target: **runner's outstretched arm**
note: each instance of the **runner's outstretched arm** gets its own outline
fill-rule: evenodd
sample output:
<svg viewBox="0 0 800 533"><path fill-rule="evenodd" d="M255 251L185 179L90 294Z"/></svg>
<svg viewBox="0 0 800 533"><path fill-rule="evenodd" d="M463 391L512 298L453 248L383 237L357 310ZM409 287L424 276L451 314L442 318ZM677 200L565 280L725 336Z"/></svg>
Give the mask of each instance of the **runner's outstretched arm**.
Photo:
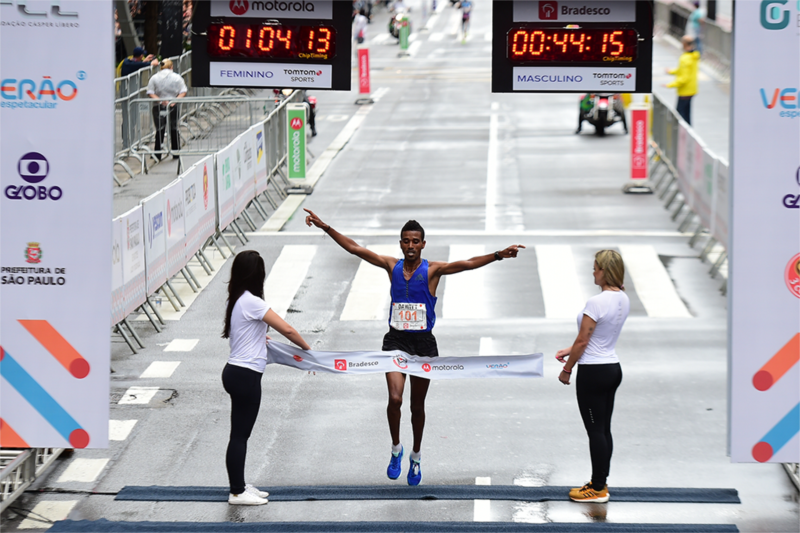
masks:
<svg viewBox="0 0 800 533"><path fill-rule="evenodd" d="M316 226L324 231L338 244L349 253L354 255L374 265L384 269L391 275L392 270L397 262L396 258L380 255L369 249L360 245L352 239L338 232L329 225L325 223L314 213L311 210L303 208L309 214L306 218L306 224L309 226Z"/></svg>
<svg viewBox="0 0 800 533"><path fill-rule="evenodd" d="M482 256L478 256L467 260L457 261L449 263L439 262L432 263L431 267L433 271L432 275L437 276L448 275L479 268L488 265L489 263L507 258L513 258L517 257L519 249L524 249L525 245L512 245L503 250Z"/></svg>

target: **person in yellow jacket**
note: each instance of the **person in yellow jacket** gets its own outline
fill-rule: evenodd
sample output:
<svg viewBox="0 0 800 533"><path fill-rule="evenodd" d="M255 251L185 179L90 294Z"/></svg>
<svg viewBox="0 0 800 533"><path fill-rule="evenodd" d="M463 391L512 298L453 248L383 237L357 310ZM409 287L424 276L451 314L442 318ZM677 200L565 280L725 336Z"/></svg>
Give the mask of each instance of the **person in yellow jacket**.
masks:
<svg viewBox="0 0 800 533"><path fill-rule="evenodd" d="M667 69L667 73L675 75L675 79L670 83L665 87L675 87L678 93L677 112L688 124L691 124L691 102L692 98L697 92L697 81L700 52L695 49L695 40L692 36L685 35L682 39L683 48L684 52L681 54L678 67L674 69Z"/></svg>

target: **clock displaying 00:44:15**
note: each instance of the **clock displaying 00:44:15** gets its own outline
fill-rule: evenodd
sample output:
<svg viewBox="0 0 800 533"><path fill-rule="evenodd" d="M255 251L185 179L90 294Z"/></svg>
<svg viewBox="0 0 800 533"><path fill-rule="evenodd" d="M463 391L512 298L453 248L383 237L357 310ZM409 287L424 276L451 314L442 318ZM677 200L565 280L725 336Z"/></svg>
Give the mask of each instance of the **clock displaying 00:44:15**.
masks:
<svg viewBox="0 0 800 533"><path fill-rule="evenodd" d="M516 62L569 62L588 63L631 62L635 60L637 55L638 33L633 29L583 29L539 28L521 27L511 29L507 35L507 59Z"/></svg>

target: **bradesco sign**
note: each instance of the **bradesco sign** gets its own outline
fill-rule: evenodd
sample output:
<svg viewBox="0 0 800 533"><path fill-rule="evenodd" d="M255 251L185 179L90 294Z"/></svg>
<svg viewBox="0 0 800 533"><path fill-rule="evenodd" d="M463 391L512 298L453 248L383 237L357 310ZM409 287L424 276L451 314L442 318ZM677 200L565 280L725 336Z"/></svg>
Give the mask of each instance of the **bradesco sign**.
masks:
<svg viewBox="0 0 800 533"><path fill-rule="evenodd" d="M303 19L332 19L332 1L262 1L240 0L212 0L211 5L211 16L228 17L257 18L265 17Z"/></svg>
<svg viewBox="0 0 800 533"><path fill-rule="evenodd" d="M305 142L306 106L303 104L289 104L287 108L288 175L289 179L306 179L306 146Z"/></svg>
<svg viewBox="0 0 800 533"><path fill-rule="evenodd" d="M545 1L514 1L514 22L558 21L581 22L634 22L636 18L636 6L634 1L610 1L606 2L588 1L560 1L549 0Z"/></svg>

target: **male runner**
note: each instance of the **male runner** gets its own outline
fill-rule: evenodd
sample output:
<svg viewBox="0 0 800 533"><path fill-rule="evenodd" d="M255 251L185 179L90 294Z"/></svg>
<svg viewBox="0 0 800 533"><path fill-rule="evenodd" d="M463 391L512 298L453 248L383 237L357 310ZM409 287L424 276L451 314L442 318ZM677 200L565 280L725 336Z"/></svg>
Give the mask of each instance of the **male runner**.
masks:
<svg viewBox="0 0 800 533"><path fill-rule="evenodd" d="M522 245L513 245L503 250L462 261L451 262L429 262L420 256L426 244L424 230L418 222L410 220L402 227L400 243L403 259L379 255L334 230L309 209L304 209L308 213L306 223L322 229L338 244L348 252L387 271L391 282L391 305L389 321L390 328L384 337L382 351L401 350L413 356L438 357L437 343L432 333L435 321L436 289L442 276L482 267L492 262L515 257ZM392 442L392 453L387 471L389 479L396 479L400 476L402 468L403 447L400 443L400 424L402 399L406 376L399 372L388 372L386 377L389 394L387 414ZM414 442L407 479L409 485L418 485L421 479L420 452L425 420L424 404L430 380L411 375L411 418Z"/></svg>

